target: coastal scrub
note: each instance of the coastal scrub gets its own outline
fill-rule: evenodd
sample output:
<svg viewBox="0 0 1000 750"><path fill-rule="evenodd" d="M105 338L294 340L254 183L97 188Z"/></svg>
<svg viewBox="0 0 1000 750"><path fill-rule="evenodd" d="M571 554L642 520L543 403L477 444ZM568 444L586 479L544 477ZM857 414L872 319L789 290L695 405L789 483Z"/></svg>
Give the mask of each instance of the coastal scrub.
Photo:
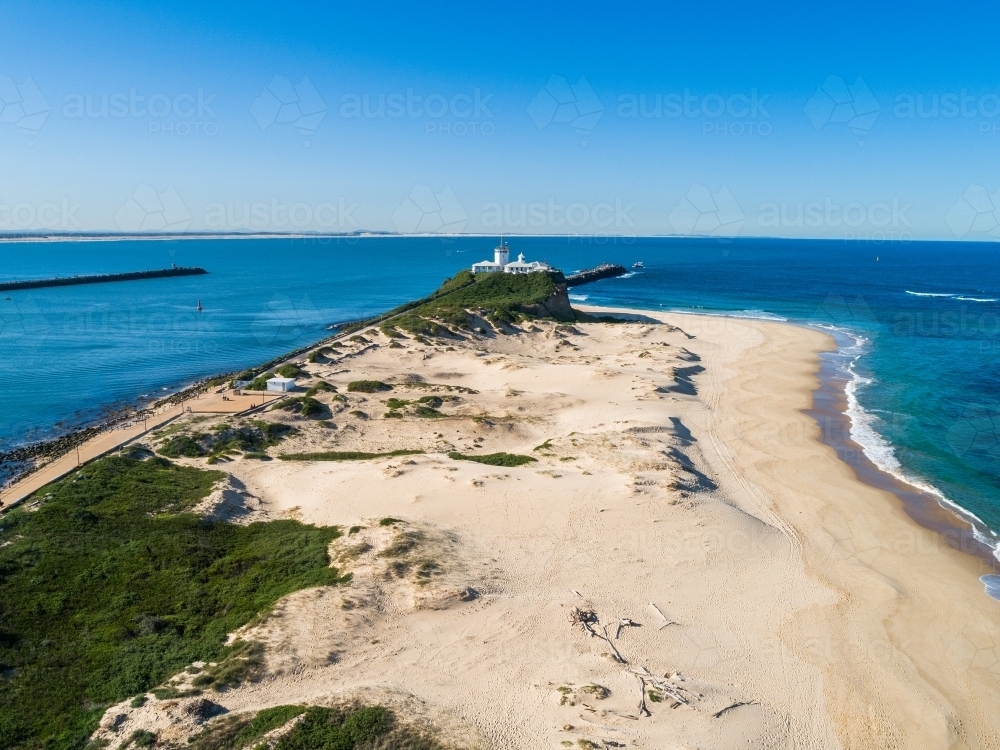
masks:
<svg viewBox="0 0 1000 750"><path fill-rule="evenodd" d="M0 747L22 750L41 747L59 750L81 749L108 706L153 689L192 661L221 662L246 645L225 646L227 635L270 609L279 598L305 587L337 584L340 580L327 555L328 544L340 534L335 527L320 528L289 520L243 525L209 521L189 511L211 492L222 473L175 465L164 459L114 456L89 464L76 474L48 487L36 511L15 510L0 519L0 700Z"/></svg>
<svg viewBox="0 0 1000 750"><path fill-rule="evenodd" d="M493 466L512 467L521 466L538 460L530 456L500 452L490 454L478 455L463 454L458 452L453 451L448 453L449 459L458 460L471 461Z"/></svg>

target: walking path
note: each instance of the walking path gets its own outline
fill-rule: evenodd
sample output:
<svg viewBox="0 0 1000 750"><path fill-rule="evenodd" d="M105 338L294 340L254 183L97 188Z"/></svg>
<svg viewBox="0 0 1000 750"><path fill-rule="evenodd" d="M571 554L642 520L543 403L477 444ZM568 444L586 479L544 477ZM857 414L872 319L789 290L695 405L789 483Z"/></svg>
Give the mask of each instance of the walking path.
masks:
<svg viewBox="0 0 1000 750"><path fill-rule="evenodd" d="M273 401L286 395L265 393L251 395L239 395L228 391L224 393L201 394L148 417L144 420L107 430L83 443L77 448L59 457L0 492L0 508L6 509L22 501L44 486L65 476L90 461L100 457L160 427L187 412L198 413L240 413Z"/></svg>

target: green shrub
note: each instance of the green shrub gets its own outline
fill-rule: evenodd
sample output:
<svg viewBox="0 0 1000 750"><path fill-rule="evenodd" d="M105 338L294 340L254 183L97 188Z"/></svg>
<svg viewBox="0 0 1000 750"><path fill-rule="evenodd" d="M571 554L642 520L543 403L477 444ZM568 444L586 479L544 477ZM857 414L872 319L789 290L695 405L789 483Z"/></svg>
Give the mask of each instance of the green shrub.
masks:
<svg viewBox="0 0 1000 750"><path fill-rule="evenodd" d="M447 416L433 407L422 405L414 407L413 412L415 416L423 418L439 418Z"/></svg>
<svg viewBox="0 0 1000 750"><path fill-rule="evenodd" d="M185 434L181 434L170 438L159 448L157 452L162 455L170 458L187 457L191 458L204 456L208 453L196 439L191 436Z"/></svg>
<svg viewBox="0 0 1000 750"><path fill-rule="evenodd" d="M302 369L299 365L293 363L289 363L276 368L275 372L280 376L287 378L298 378L302 377L306 378L310 377L308 372Z"/></svg>
<svg viewBox="0 0 1000 750"><path fill-rule="evenodd" d="M267 380L271 378L275 377L275 373L271 371L259 375L252 380L249 384L243 386L243 390L266 391L267 387Z"/></svg>
<svg viewBox="0 0 1000 750"><path fill-rule="evenodd" d="M377 380L361 380L348 383L348 392L373 393L392 390L393 386Z"/></svg>
<svg viewBox="0 0 1000 750"><path fill-rule="evenodd" d="M140 729L136 729L132 734L129 741L137 747L150 747L154 745L156 741L157 735L146 730Z"/></svg>
<svg viewBox="0 0 1000 750"><path fill-rule="evenodd" d="M194 661L226 663L226 657L239 652L239 646L226 646L227 636L273 606L279 598L305 587L336 584L341 580L330 564L326 548L339 535L335 527L319 528L288 520L242 525L208 521L188 511L209 494L222 473L179 466L157 457L144 460L115 455L89 464L84 478L68 478L44 488L47 497L33 513L14 511L0 518L0 630L6 635L0 653L8 677L0 681L0 748L20 750L80 750L108 706L151 691Z"/></svg>
<svg viewBox="0 0 1000 750"><path fill-rule="evenodd" d="M285 401L280 407L283 410L295 413L302 417L309 418L317 418L328 413L328 409L325 405L309 395L301 397L293 398Z"/></svg>
<svg viewBox="0 0 1000 750"><path fill-rule="evenodd" d="M308 396L313 396L321 392L328 392L337 393L337 387L322 380L321 380L308 389L305 395Z"/></svg>
<svg viewBox="0 0 1000 750"><path fill-rule="evenodd" d="M503 452L481 455L468 455L457 452L449 452L448 457L454 460L460 460L471 461L494 466L513 467L521 466L532 462L536 462L537 459L529 456Z"/></svg>

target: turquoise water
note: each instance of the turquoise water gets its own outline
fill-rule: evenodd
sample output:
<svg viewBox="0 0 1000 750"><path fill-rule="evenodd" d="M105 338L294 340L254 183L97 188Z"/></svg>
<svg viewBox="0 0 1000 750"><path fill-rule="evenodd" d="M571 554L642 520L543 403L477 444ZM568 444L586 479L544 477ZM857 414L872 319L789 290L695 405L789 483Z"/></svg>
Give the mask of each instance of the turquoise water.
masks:
<svg viewBox="0 0 1000 750"><path fill-rule="evenodd" d="M586 303L771 317L835 327L852 335L854 437L878 466L935 489L997 530L1000 524L1000 245L949 243L878 244L819 241L563 238L513 238L510 249L570 271L606 261L646 265L630 275L577 288L572 297ZM10 279L159 268L171 264L205 266L208 276L0 293L0 449L44 437L94 418L104 408L175 389L199 377L249 366L324 337L327 324L368 315L429 292L452 273L492 254L492 238L382 238L343 240L221 240L0 243L0 277Z"/></svg>

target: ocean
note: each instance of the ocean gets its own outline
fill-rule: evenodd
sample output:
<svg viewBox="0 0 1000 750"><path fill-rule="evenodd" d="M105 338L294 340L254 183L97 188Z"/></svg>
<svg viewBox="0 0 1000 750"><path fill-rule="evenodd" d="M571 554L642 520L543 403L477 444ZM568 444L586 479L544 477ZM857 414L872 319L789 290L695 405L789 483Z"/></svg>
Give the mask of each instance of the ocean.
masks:
<svg viewBox="0 0 1000 750"><path fill-rule="evenodd" d="M644 264L623 277L571 289L571 300L590 304L759 317L820 326L837 332L842 345L838 361L846 380L851 436L876 466L970 512L987 528L1000 529L1000 244L574 237L509 237L512 255L545 261L568 272L607 262ZM0 451L50 437L98 418L109 409L168 393L207 375L242 369L328 336L328 325L374 314L431 292L447 277L477 261L492 257L493 238L365 238L138 240L0 243L0 278L6 280L164 268L171 264L206 267L208 275L0 293Z"/></svg>

